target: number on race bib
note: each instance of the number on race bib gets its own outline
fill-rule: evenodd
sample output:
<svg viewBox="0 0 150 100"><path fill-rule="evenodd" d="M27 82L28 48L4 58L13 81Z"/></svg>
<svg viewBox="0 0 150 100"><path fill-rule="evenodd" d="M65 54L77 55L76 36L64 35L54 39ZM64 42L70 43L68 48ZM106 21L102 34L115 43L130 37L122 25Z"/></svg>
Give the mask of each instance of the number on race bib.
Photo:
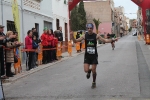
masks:
<svg viewBox="0 0 150 100"><path fill-rule="evenodd" d="M91 54L95 54L95 47L87 47L87 53Z"/></svg>

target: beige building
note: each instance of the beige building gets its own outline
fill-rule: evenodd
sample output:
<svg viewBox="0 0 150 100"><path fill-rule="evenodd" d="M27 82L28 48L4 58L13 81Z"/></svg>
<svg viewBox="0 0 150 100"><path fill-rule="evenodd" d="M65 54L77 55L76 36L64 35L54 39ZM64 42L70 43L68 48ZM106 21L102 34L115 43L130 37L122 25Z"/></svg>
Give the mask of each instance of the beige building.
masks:
<svg viewBox="0 0 150 100"><path fill-rule="evenodd" d="M113 27L112 22L113 24L114 18L114 12L113 14L114 10L113 12L114 8L114 4L113 0L104 0L90 1L86 2L87 0L84 2L84 5L87 17L87 22L89 23L93 23L93 19L96 18L94 19L98 19L102 22L99 26L99 31L102 33L106 32L107 33L112 33Z"/></svg>
<svg viewBox="0 0 150 100"><path fill-rule="evenodd" d="M115 32L117 36L122 36L123 34L127 34L127 31L126 31L128 28L127 24L129 23L126 22L127 18L124 14L124 7L120 6L119 7L115 7L114 12L115 10L115 16L114 14L115 18Z"/></svg>
<svg viewBox="0 0 150 100"><path fill-rule="evenodd" d="M142 27L143 16L142 18L142 10L139 6L137 13L137 27L140 34L144 33L143 32Z"/></svg>

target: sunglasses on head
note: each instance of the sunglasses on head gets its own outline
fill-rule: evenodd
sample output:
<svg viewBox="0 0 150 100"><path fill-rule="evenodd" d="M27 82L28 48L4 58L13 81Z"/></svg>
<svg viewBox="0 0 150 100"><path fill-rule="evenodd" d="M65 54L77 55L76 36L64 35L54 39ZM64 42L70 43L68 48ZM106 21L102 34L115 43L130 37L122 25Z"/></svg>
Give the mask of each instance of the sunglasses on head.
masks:
<svg viewBox="0 0 150 100"><path fill-rule="evenodd" d="M92 28L87 28L90 29L94 29Z"/></svg>

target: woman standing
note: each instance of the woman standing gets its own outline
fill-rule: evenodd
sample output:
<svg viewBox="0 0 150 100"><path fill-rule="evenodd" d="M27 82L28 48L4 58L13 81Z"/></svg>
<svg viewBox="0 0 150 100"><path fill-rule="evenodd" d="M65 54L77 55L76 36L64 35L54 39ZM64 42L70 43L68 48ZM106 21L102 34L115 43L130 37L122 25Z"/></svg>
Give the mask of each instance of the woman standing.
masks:
<svg viewBox="0 0 150 100"><path fill-rule="evenodd" d="M52 43L53 37L51 33L53 32L50 30L48 30L48 48L51 49L52 47ZM48 63L52 62L52 50L48 50L47 53L48 51Z"/></svg>
<svg viewBox="0 0 150 100"><path fill-rule="evenodd" d="M15 37L6 42L6 49L7 47L6 52L6 60L5 58L6 62L6 76L9 77L13 77L11 70L11 64L14 63L14 54L15 56L14 52L14 48L19 46L22 44L17 41L15 41ZM8 36L13 35L13 32L12 31L8 31L6 34L6 37L10 37Z"/></svg>
<svg viewBox="0 0 150 100"><path fill-rule="evenodd" d="M29 49L28 50L32 49L32 31L30 29L27 33L27 35L25 39L25 49ZM32 57L33 53L34 52L31 51L27 52L28 60L27 64L28 62L28 70L31 70L33 68L32 65Z"/></svg>

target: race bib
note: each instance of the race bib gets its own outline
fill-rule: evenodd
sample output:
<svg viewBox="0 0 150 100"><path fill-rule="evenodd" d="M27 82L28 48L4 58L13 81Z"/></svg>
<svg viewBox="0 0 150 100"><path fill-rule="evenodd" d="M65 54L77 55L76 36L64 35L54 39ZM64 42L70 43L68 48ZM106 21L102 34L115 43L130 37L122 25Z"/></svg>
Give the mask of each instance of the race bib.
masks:
<svg viewBox="0 0 150 100"><path fill-rule="evenodd" d="M87 53L91 54L95 54L95 47L87 47Z"/></svg>

